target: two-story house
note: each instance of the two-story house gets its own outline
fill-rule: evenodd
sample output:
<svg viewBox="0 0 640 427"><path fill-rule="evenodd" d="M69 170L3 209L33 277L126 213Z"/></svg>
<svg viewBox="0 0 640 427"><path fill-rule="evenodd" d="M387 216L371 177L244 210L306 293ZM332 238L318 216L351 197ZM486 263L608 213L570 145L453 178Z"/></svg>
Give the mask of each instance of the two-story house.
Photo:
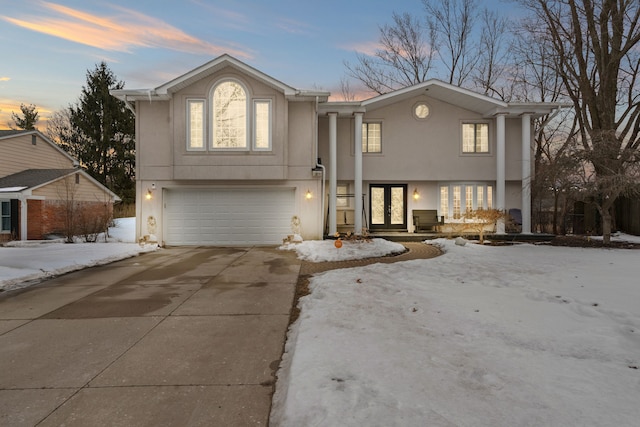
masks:
<svg viewBox="0 0 640 427"><path fill-rule="evenodd" d="M386 230L413 232L412 209L435 209L448 221L456 221L467 208L522 209L522 232L530 233L531 120L538 115L551 113L558 104L507 103L435 80L362 101L352 102L328 102L330 93L295 89L226 54L154 89L114 90L112 94L125 102L136 115L137 235L169 245L200 245L275 244L296 230L306 239L320 239L337 231Z"/></svg>

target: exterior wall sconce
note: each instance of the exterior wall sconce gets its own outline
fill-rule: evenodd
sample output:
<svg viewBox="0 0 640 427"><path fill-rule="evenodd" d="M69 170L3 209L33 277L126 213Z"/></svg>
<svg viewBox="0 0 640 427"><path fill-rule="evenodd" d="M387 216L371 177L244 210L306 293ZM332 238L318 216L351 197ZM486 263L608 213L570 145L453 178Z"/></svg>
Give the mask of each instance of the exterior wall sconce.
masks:
<svg viewBox="0 0 640 427"><path fill-rule="evenodd" d="M415 188L413 194L413 198L414 200L418 200L420 197L420 195L417 189L418 188Z"/></svg>
<svg viewBox="0 0 640 427"><path fill-rule="evenodd" d="M312 199L313 197L313 195L311 191L309 190L308 189L305 195L305 199L308 200Z"/></svg>
<svg viewBox="0 0 640 427"><path fill-rule="evenodd" d="M153 190L154 192L156 188L155 183L152 183L151 188L148 189L146 194L145 197L146 200L151 200L153 197Z"/></svg>

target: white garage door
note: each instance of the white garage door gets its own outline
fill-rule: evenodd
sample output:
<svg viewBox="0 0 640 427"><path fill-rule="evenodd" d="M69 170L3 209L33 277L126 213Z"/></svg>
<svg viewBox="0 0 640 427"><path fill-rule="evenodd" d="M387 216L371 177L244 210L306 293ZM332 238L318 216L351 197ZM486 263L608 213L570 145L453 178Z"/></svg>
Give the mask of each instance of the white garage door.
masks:
<svg viewBox="0 0 640 427"><path fill-rule="evenodd" d="M169 245L233 245L278 244L291 232L291 219L295 208L294 189L175 189L166 191L164 197L165 242Z"/></svg>

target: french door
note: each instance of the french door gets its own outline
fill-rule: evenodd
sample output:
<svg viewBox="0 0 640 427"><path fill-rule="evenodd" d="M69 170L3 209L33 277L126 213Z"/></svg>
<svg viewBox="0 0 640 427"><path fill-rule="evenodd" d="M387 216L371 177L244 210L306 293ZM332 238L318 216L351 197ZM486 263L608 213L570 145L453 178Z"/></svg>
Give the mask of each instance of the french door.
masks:
<svg viewBox="0 0 640 427"><path fill-rule="evenodd" d="M406 210L407 200L407 184L370 184L370 213L371 217L370 224L371 231L390 230L407 230L407 214Z"/></svg>

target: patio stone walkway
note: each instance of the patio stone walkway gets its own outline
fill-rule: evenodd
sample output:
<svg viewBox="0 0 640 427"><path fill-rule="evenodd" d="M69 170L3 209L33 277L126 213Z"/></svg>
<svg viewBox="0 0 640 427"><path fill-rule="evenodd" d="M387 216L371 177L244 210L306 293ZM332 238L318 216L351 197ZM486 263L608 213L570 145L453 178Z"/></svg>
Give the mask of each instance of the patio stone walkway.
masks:
<svg viewBox="0 0 640 427"><path fill-rule="evenodd" d="M392 263L417 259L427 259L439 256L443 253L438 247L420 242L398 242L407 248L407 251L399 255L363 259L359 260L334 261L328 262L315 262L303 261L300 270L300 275L305 276L330 270L363 266L378 263Z"/></svg>

